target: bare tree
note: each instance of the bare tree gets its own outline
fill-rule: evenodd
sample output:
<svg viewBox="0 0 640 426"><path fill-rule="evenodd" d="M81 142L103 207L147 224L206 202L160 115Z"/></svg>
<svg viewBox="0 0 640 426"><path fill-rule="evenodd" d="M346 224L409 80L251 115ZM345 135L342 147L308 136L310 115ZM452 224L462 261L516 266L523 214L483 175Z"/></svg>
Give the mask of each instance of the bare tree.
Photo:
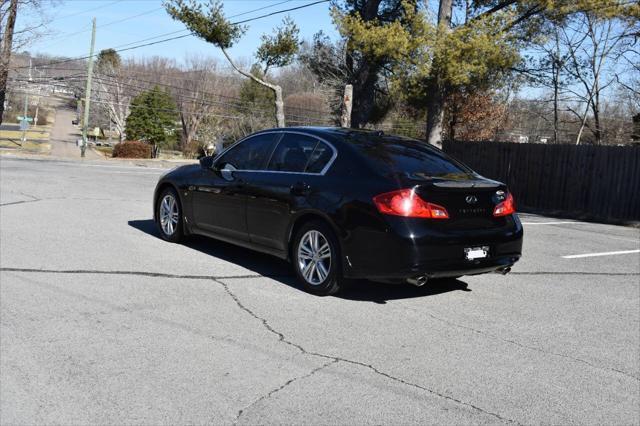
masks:
<svg viewBox="0 0 640 426"><path fill-rule="evenodd" d="M0 31L4 30L2 40L2 45L0 51L0 125L2 122L2 118L4 114L4 108L7 86L7 82L14 34L15 24L17 14L18 0L10 0L10 5L4 0L2 6L0 6L0 10L2 14L2 18L0 27Z"/></svg>
<svg viewBox="0 0 640 426"><path fill-rule="evenodd" d="M129 114L131 101L137 92L132 86L133 80L131 79L126 66L122 64L120 57L116 51L112 49L108 49L100 52L97 60L95 80L96 87L95 96L108 115L109 121L113 124L121 142L125 140L125 136L126 119Z"/></svg>
<svg viewBox="0 0 640 426"><path fill-rule="evenodd" d="M174 89L179 109L182 128L181 144L183 150L191 149L193 142L198 138L200 127L220 108L211 95L218 92L222 83L218 70L218 66L215 60L203 57L191 56L186 59L186 68L181 74L180 78L177 82L178 89ZM210 125L213 120L209 120Z"/></svg>
<svg viewBox="0 0 640 426"><path fill-rule="evenodd" d="M7 82L9 74L12 53L23 48L36 40L46 34L49 19L43 0L1 0L0 5L0 121L1 124L4 111L4 106L7 89ZM22 26L16 27L17 16L21 17ZM57 3L57 0L53 0L48 4L49 8L53 4Z"/></svg>
<svg viewBox="0 0 640 426"><path fill-rule="evenodd" d="M600 19L586 11L577 15L575 22L570 31L565 28L561 29L561 41L565 46L568 53L567 70L577 83L577 87L571 87L567 89L572 95L573 101L577 103L579 107L574 107L568 104L567 109L579 119L580 127L574 143L580 144L585 128L589 128L593 135L597 144L602 144L602 125L601 106L603 93L616 81L615 74L611 70L619 54L618 49L628 35L629 25L621 24L609 19ZM589 119L591 114L593 124Z"/></svg>

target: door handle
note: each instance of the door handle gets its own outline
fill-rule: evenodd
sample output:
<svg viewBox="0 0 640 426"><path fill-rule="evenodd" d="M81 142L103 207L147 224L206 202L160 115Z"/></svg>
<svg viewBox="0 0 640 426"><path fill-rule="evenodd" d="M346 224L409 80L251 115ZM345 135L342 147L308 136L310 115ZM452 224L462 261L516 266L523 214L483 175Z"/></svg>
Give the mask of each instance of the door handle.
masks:
<svg viewBox="0 0 640 426"><path fill-rule="evenodd" d="M301 196L307 195L310 192L311 188L307 183L303 182L298 182L291 186L290 190L291 194Z"/></svg>

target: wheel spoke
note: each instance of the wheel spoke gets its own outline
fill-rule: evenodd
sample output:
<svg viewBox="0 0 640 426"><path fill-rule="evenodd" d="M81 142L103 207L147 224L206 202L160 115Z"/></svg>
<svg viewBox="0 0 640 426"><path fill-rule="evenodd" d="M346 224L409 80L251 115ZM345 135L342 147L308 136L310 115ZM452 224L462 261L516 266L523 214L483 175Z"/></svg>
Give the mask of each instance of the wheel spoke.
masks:
<svg viewBox="0 0 640 426"><path fill-rule="evenodd" d="M314 284L319 284L322 280L320 279L316 280L314 279L314 275L319 277L318 263L316 262L314 262L313 270L311 274L311 279Z"/></svg>
<svg viewBox="0 0 640 426"><path fill-rule="evenodd" d="M317 262L318 277L320 282L324 281L326 278L328 274L328 272L322 261Z"/></svg>
<svg viewBox="0 0 640 426"><path fill-rule="evenodd" d="M312 256L313 254L313 252L309 246L308 248L307 241L303 241L300 246L300 252L308 256Z"/></svg>
<svg viewBox="0 0 640 426"><path fill-rule="evenodd" d="M306 281L310 281L310 272L313 265L313 261L309 261L304 267L302 270L302 275L308 280Z"/></svg>
<svg viewBox="0 0 640 426"><path fill-rule="evenodd" d="M319 233L316 231L314 231L313 236L313 246L314 252L316 252L317 254L319 247Z"/></svg>
<svg viewBox="0 0 640 426"><path fill-rule="evenodd" d="M325 242L320 248L318 252L319 257L322 258L326 258L330 257L331 253L331 250L329 245Z"/></svg>
<svg viewBox="0 0 640 426"><path fill-rule="evenodd" d="M328 278L331 268L331 255L332 257L331 247L326 237L319 230L311 229L305 233L299 241L297 249L298 261L297 265L300 273L306 282L312 285L320 285Z"/></svg>
<svg viewBox="0 0 640 426"><path fill-rule="evenodd" d="M179 216L179 208L176 200L174 196L167 194L162 200L159 211L160 224L163 231L167 236L171 236L177 228L180 219Z"/></svg>

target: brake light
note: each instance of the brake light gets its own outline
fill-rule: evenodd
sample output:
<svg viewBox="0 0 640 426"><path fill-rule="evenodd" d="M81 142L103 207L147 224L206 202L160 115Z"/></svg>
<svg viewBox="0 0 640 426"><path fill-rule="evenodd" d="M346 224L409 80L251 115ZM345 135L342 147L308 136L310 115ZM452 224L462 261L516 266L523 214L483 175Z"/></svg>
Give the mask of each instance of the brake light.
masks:
<svg viewBox="0 0 640 426"><path fill-rule="evenodd" d="M423 200L413 189L403 189L378 195L373 198L374 203L379 211L384 214L408 217L414 217L436 219L449 219L448 211L443 207Z"/></svg>
<svg viewBox="0 0 640 426"><path fill-rule="evenodd" d="M512 195L509 193L505 200L496 205L494 209L493 215L496 217L505 216L515 213L515 203Z"/></svg>

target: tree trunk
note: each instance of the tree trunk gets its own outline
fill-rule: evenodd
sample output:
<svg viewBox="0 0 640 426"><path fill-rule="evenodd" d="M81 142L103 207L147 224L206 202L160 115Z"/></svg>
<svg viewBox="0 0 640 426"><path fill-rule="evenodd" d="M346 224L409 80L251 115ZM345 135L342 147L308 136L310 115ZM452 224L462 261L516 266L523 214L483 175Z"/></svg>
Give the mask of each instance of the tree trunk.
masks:
<svg viewBox="0 0 640 426"><path fill-rule="evenodd" d="M350 127L355 128L360 128L372 121L372 116L375 106L375 89L382 66L382 64L374 61L365 55L361 55L355 62L350 50L346 57L346 65L351 77L349 83L353 85L352 108L350 123ZM364 22L370 22L379 19L379 10L382 0L368 0L363 2L361 7L355 8Z"/></svg>
<svg viewBox="0 0 640 426"><path fill-rule="evenodd" d="M181 147L184 152L185 149L188 145L190 141L190 136L188 126L186 120L185 115L182 111L182 107L181 109L180 116L182 129L181 140Z"/></svg>
<svg viewBox="0 0 640 426"><path fill-rule="evenodd" d="M441 145L442 141L443 124L444 114L444 99L440 88L435 87L427 101L427 112L426 135L427 142L432 145Z"/></svg>
<svg viewBox="0 0 640 426"><path fill-rule="evenodd" d="M559 77L556 73L560 72L559 71L556 66L554 58L554 79L553 83L554 87L553 108L554 118L553 117L554 123L554 142L555 144L559 143L558 137L559 135L559 98L558 100L559 94Z"/></svg>
<svg viewBox="0 0 640 426"><path fill-rule="evenodd" d="M370 60L363 58L357 71L353 83L353 101L350 127L355 128L360 128L372 121L372 115L375 105L375 87L378 77L378 73L380 69L379 65L372 63Z"/></svg>
<svg viewBox="0 0 640 426"><path fill-rule="evenodd" d="M592 99L592 110L594 118L594 125L595 129L594 132L595 140L597 145L602 145L602 136L600 114L600 100L599 102L600 94L600 90L598 82L596 81L595 95Z"/></svg>
<svg viewBox="0 0 640 426"><path fill-rule="evenodd" d="M236 65L226 51L226 49L220 48L229 63L237 72L263 86L270 88L274 92L275 98L275 115L277 127L285 127L284 105L281 86L272 84L260 79L252 74L241 69Z"/></svg>
<svg viewBox="0 0 640 426"><path fill-rule="evenodd" d="M554 143L559 144L559 97L560 75L562 65L559 58L560 56L560 42L557 28L556 27L555 36L555 47L556 47L552 63L553 71L553 87L554 91L553 102L554 124Z"/></svg>
<svg viewBox="0 0 640 426"><path fill-rule="evenodd" d="M437 64L434 64L432 74L430 78L431 82L432 91L427 103L427 111L426 138L428 143L434 145L440 145L442 140L443 123L445 104L445 94L439 77ZM438 32L447 31L451 28L451 20L453 5L453 0L440 0L439 4L438 19Z"/></svg>
<svg viewBox="0 0 640 426"><path fill-rule="evenodd" d="M2 122L3 118L8 76L9 70L14 30L17 12L18 0L11 0L6 25L3 36L2 43L2 52L0 52L0 125Z"/></svg>
<svg viewBox="0 0 640 426"><path fill-rule="evenodd" d="M281 87L279 85L275 85L271 87L274 92L275 96L275 101L276 121L277 127L281 128L285 127L285 122L284 105L282 91Z"/></svg>
<svg viewBox="0 0 640 426"><path fill-rule="evenodd" d="M352 101L353 99L353 85L347 84L344 91L341 121L341 127L347 128L351 126Z"/></svg>
<svg viewBox="0 0 640 426"><path fill-rule="evenodd" d="M582 118L581 119L581 125L579 129L579 131L576 138L576 145L579 145L581 141L582 134L586 125L587 120L588 118L588 114L589 104L586 105L585 111Z"/></svg>

